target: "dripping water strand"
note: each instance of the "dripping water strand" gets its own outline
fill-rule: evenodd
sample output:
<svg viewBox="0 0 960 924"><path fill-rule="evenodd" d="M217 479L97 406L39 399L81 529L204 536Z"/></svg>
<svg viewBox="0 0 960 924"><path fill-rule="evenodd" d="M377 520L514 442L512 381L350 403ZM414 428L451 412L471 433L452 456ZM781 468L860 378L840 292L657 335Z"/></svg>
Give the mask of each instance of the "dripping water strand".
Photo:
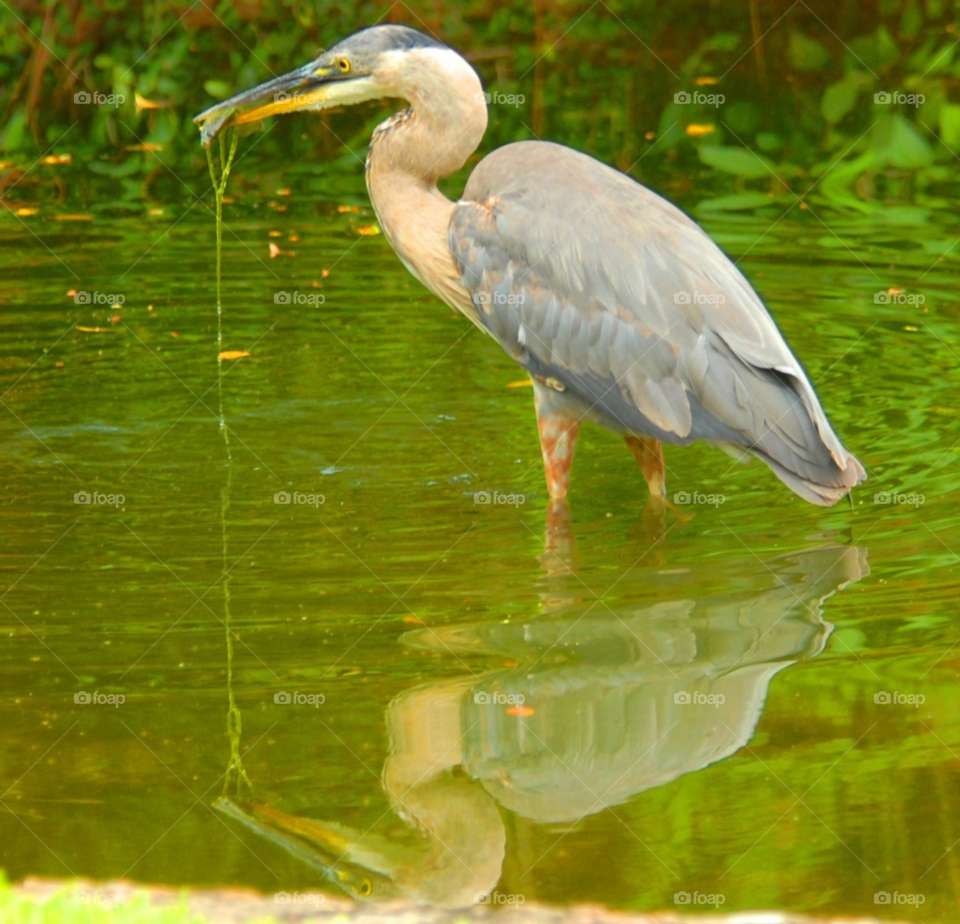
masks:
<svg viewBox="0 0 960 924"><path fill-rule="evenodd" d="M222 272L222 207L228 179L238 142L238 133L234 130L228 155L223 135L220 139L220 160L222 172L218 181L211 151L207 147L207 159L216 199L216 281L218 378L217 382L219 427L224 442L227 465L227 477L221 492L220 518L221 528L224 618L227 661L227 691L228 695L227 734L230 744L230 757L224 779L223 796L228 794L231 784L235 784L235 795L239 797L244 785L252 792L252 785L242 765L240 750L242 730L242 716L236 701L233 686L233 670L234 644L230 604L230 574L228 568L228 547L227 516L230 505L233 466L229 432L225 425L221 370L223 345Z"/></svg>

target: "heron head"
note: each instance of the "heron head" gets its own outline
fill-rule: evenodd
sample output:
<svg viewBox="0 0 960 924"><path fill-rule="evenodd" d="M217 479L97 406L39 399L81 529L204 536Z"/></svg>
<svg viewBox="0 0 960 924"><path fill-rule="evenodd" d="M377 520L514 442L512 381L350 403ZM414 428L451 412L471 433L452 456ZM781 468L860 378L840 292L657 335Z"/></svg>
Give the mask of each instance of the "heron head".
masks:
<svg viewBox="0 0 960 924"><path fill-rule="evenodd" d="M413 105L430 95L435 103L456 88L460 93L483 91L477 73L460 54L432 37L407 26L390 24L370 27L349 36L308 64L238 94L205 110L193 120L201 126L203 146L208 146L226 126L255 122L272 115L307 110L320 110L388 97L405 99Z"/></svg>

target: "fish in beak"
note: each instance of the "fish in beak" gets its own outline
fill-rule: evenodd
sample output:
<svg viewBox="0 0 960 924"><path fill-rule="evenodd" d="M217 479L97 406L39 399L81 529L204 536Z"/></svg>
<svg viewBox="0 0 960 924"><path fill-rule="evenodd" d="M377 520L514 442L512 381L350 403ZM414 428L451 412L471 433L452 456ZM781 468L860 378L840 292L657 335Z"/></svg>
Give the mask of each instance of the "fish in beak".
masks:
<svg viewBox="0 0 960 924"><path fill-rule="evenodd" d="M225 128L255 122L274 115L307 110L319 110L377 99L387 95L372 75L358 70L349 58L342 55L338 56L335 48L316 60L286 74L279 76L212 106L194 118L201 131L201 144L207 148Z"/></svg>
<svg viewBox="0 0 960 924"><path fill-rule="evenodd" d="M405 891L398 881L409 867L419 869L418 856L411 856L409 851L373 833L364 833L333 823L320 822L288 814L266 806L237 801L225 796L214 801L214 808L238 821L320 872L324 878L356 899L399 898Z"/></svg>

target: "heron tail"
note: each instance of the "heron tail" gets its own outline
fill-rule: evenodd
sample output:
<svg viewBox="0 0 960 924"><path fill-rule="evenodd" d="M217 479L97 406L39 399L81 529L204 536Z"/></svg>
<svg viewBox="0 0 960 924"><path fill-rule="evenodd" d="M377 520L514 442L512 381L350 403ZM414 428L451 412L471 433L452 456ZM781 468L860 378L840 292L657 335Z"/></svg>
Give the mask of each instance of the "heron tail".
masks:
<svg viewBox="0 0 960 924"><path fill-rule="evenodd" d="M809 473L809 466L803 466L804 474L798 472L754 449L754 453L766 463L778 478L797 495L814 504L822 506L832 506L849 493L853 487L866 480L866 472L861 462L852 454L845 450L842 467L837 461L814 474Z"/></svg>
<svg viewBox="0 0 960 924"><path fill-rule="evenodd" d="M782 482L799 496L816 505L831 506L850 493L851 489L865 480L867 476L864 466L842 443L832 428L810 384L804 379L766 369L768 382L759 405L764 412L765 422L754 430L754 437L747 449L766 464Z"/></svg>

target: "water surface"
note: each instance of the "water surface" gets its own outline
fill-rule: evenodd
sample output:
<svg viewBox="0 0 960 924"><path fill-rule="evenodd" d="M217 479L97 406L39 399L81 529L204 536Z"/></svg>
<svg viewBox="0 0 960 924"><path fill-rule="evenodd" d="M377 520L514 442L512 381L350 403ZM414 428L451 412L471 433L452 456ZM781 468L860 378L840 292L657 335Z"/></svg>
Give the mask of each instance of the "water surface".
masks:
<svg viewBox="0 0 960 924"><path fill-rule="evenodd" d="M0 863L12 879L32 874L254 886L269 892L331 886L316 869L211 807L222 793L346 828L392 856L399 887L372 876L376 888L447 903L485 890L552 903L586 901L639 910L675 907L675 894L723 895L725 910L774 907L911 917L912 907L875 905L874 893L923 894L922 920L952 921L958 880L957 568L957 261L945 252L957 229L943 203L919 201L860 213L818 204L819 219L776 200L758 212L697 214L753 280L812 377L837 430L871 472L853 502L825 511L794 498L763 465L739 466L709 446L667 450L669 490L723 496L723 504L685 506L682 517L646 510L643 480L618 436L587 427L581 436L567 513L548 508L529 387L498 346L421 289L378 236L358 233L374 216L335 207L363 201L354 171L317 194L295 186L290 196L244 198L226 209L223 348L251 354L218 367L211 214L176 199L140 216L105 212L86 224L31 220L42 244L11 219L0 226L3 499L0 675L3 740ZM443 867L444 890L401 868L411 849ZM404 819L413 807L435 819L437 838L413 837ZM925 294L925 304L875 304L874 294L892 287ZM71 290L125 295L123 306L76 303ZM475 505L475 491L523 495L523 505ZM276 292L324 295L323 305L276 303ZM276 504L277 492L323 495L323 504ZM79 692L124 696L120 705L74 702ZM923 503L874 503L882 491L923 496ZM279 693L324 696L322 705L276 702ZM114 504L75 504L78 491L115 496ZM236 747L253 794L229 765Z"/></svg>

